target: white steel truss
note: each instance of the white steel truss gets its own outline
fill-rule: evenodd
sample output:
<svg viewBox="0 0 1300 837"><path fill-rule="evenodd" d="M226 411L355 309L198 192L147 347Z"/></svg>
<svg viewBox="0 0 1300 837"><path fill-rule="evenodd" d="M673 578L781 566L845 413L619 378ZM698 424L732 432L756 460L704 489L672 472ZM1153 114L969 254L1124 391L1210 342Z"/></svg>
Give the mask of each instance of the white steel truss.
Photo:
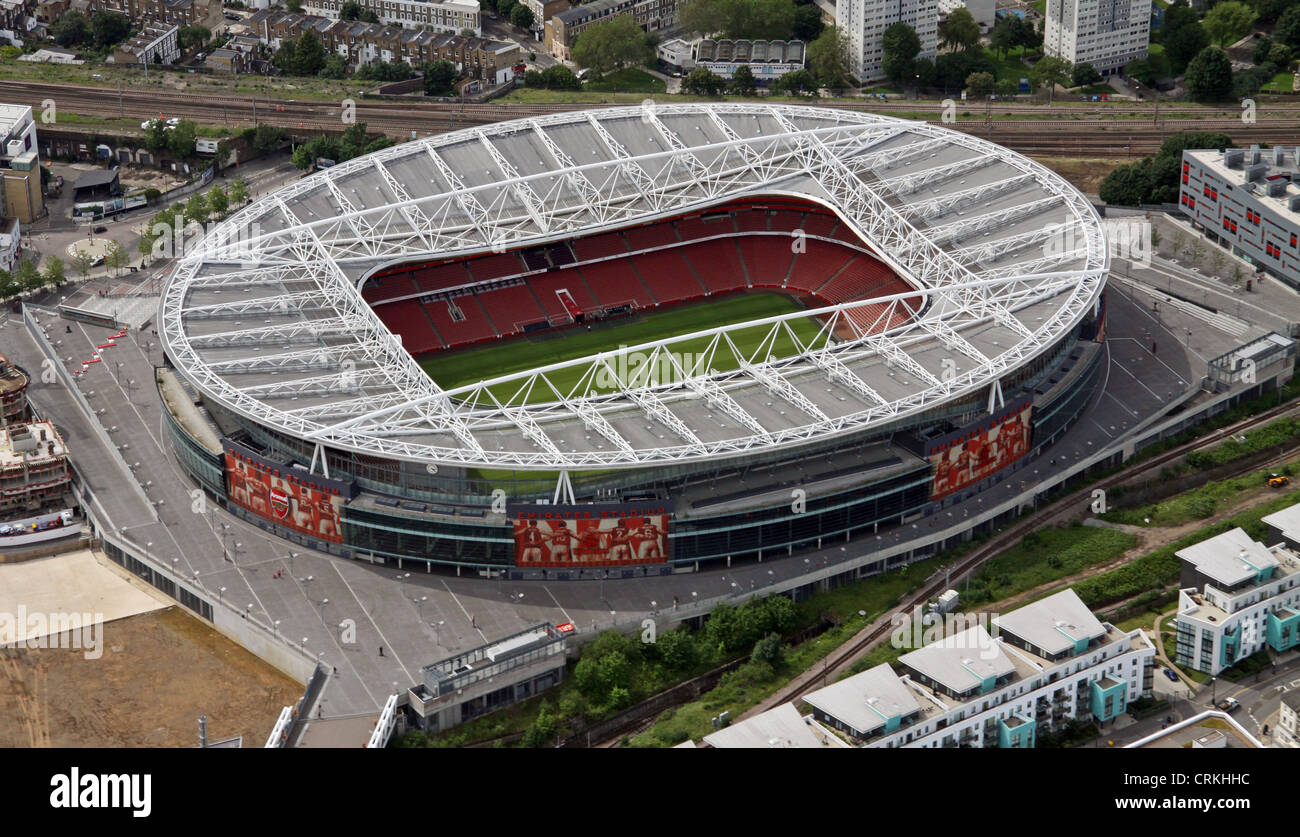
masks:
<svg viewBox="0 0 1300 837"><path fill-rule="evenodd" d="M344 163L299 181L238 212L183 259L164 287L159 324L169 357L202 394L245 418L315 445L395 459L468 466L552 470L631 467L744 454L868 429L984 390L1055 343L1087 313L1100 292L1109 262L1098 217L1082 195L1044 167L974 136L873 114L740 102L561 113L417 140ZM829 205L909 287L908 291L712 329L529 370L445 391L433 383L361 298L358 288L375 269L423 258L450 258L535 245L670 217L744 196L792 195ZM999 229L1050 210L1072 234L1069 250L982 270L979 265L1048 241L1046 229L1000 236ZM923 229L911 222L1021 191L1029 193L1011 206ZM910 203L915 192L996 165L997 176L984 185ZM522 175L513 155L515 135L539 141L550 158L543 171ZM617 371L632 351L672 369L671 381ZM393 199L380 207L347 197L355 176L369 177ZM955 146L968 153L963 160L900 173L900 166ZM634 154L616 136L648 136L656 151ZM724 434L703 419L713 409L735 422ZM455 168L476 154L481 162L475 180ZM684 364L679 348L708 346L698 360ZM965 359L957 375L942 360L956 351ZM634 441L656 424L665 429L654 442ZM991 237L964 248L955 244L981 232ZM318 217L322 205L341 208L331 217ZM228 318L242 318L232 328L212 330ZM537 156L537 142L518 153ZM484 167L498 179L482 184Z"/></svg>

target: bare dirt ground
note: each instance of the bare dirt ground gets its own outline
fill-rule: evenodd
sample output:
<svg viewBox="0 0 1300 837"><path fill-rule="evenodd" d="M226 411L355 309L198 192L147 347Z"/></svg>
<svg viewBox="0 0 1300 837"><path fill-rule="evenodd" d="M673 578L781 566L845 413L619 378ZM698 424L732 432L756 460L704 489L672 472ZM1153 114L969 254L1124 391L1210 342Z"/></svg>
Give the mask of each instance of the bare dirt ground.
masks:
<svg viewBox="0 0 1300 837"><path fill-rule="evenodd" d="M1060 175L1086 195L1096 195L1104 178L1115 168L1126 161L1119 159L1065 158L1049 157L1034 157L1033 159Z"/></svg>
<svg viewBox="0 0 1300 837"><path fill-rule="evenodd" d="M299 700L303 687L177 607L107 623L104 627L101 659L85 659L81 649L0 649L0 747L195 747L198 742L198 716L207 715L210 742L242 735L244 747L261 747L282 708Z"/></svg>

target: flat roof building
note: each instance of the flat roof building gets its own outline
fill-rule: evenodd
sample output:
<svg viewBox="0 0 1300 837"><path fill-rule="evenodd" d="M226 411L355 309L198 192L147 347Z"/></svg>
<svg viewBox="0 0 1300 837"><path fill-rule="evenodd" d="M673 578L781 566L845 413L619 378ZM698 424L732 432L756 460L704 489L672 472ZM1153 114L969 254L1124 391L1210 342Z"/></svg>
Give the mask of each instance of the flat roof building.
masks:
<svg viewBox="0 0 1300 837"><path fill-rule="evenodd" d="M1130 61L1148 56L1150 36L1150 21L1152 0L1048 0L1045 13L1044 40L1045 54L1066 60L1072 64L1089 63L1104 76L1119 72Z"/></svg>
<svg viewBox="0 0 1300 837"><path fill-rule="evenodd" d="M1176 663L1213 675L1266 648L1279 652L1300 645L1300 558L1283 543L1269 548L1251 538L1238 527L1175 553L1183 561L1177 618ZM1285 518L1270 514L1276 526L1294 515L1293 506Z"/></svg>
<svg viewBox="0 0 1300 837"><path fill-rule="evenodd" d="M782 704L772 710L738 722L704 737L704 745L718 749L790 749L799 748L810 749L827 747L842 748L848 746L840 739L823 729L812 718L802 718L792 704Z"/></svg>
<svg viewBox="0 0 1300 837"><path fill-rule="evenodd" d="M24 105L0 104L0 170L4 178L3 201L3 216L17 218L21 223L28 224L45 215L44 197L40 179L40 164L35 123L31 107Z"/></svg>
<svg viewBox="0 0 1300 837"><path fill-rule="evenodd" d="M1150 694L1155 648L1140 630L1125 632L1095 618L1073 590L1066 590L992 620L996 637L980 622L900 657L896 666L883 664L804 696L814 718L855 745L874 748L918 747L935 748L1035 748L1040 732L1055 732L1074 719L1106 724L1127 710L1132 702Z"/></svg>
<svg viewBox="0 0 1300 837"><path fill-rule="evenodd" d="M1261 271L1276 277L1294 288L1300 288L1300 183L1300 146L1280 146L1265 150L1253 146L1249 149L1224 149L1184 150L1183 155L1179 201L1181 209L1208 238L1226 247Z"/></svg>

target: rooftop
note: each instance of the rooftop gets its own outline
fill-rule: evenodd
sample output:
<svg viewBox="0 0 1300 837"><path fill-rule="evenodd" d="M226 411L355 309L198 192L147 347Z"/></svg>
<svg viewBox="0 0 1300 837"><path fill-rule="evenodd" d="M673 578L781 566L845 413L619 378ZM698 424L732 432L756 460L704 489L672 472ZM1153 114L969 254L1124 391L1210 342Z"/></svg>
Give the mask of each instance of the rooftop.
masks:
<svg viewBox="0 0 1300 837"><path fill-rule="evenodd" d="M1244 189L1259 204L1294 223L1300 223L1300 186L1292 181L1300 181L1300 146L1280 147L1265 149L1186 150L1183 155L1191 158L1235 190ZM1253 163L1257 156L1259 163Z"/></svg>
<svg viewBox="0 0 1300 837"><path fill-rule="evenodd" d="M1261 518L1261 522L1268 526L1277 528L1287 539L1300 541L1300 502Z"/></svg>
<svg viewBox="0 0 1300 837"><path fill-rule="evenodd" d="M901 664L959 694L980 690L985 682L1014 673L1017 667L983 626L978 624L970 628L900 657Z"/></svg>
<svg viewBox="0 0 1300 837"><path fill-rule="evenodd" d="M19 424L12 424L0 429L0 469L7 469L27 465L44 460L55 459L66 456L67 451L63 441L52 423L48 421L36 421Z"/></svg>
<svg viewBox="0 0 1300 837"><path fill-rule="evenodd" d="M1071 587L994 619L994 623L1001 631L1012 634L1052 656L1073 650L1080 641L1091 640L1106 635L1107 629L1084 604Z"/></svg>
<svg viewBox="0 0 1300 837"><path fill-rule="evenodd" d="M1195 566L1198 571L1225 587L1229 588L1248 582L1257 577L1262 570L1278 567L1281 562L1267 547L1255 541L1239 527L1176 552L1176 556Z"/></svg>
<svg viewBox="0 0 1300 837"><path fill-rule="evenodd" d="M704 743L718 749L738 748L777 749L834 747L842 746L834 737L812 727L808 721L801 717L793 705L786 703L753 717L740 721L704 737Z"/></svg>
<svg viewBox="0 0 1300 837"><path fill-rule="evenodd" d="M803 699L806 703L836 718L864 735L884 727L889 719L903 717L921 711L922 707L910 688L893 670L889 664L882 664L807 694Z"/></svg>

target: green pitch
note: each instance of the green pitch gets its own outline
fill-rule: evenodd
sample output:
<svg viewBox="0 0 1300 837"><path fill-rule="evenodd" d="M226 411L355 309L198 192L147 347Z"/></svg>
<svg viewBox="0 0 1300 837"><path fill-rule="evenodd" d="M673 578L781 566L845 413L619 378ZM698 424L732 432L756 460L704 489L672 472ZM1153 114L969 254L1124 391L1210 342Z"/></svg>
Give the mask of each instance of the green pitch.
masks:
<svg viewBox="0 0 1300 837"><path fill-rule="evenodd" d="M449 389L576 358L736 323L799 311L803 308L793 297L766 291L678 306L665 311L649 311L603 323L549 330L535 335L507 338L488 346L431 354L420 361L422 367L442 388ZM748 357L758 350L775 358L791 356L800 350L789 334L781 331L774 340L767 340L771 326L761 326L730 333L741 355ZM710 358L706 353L710 340L700 339L674 344L671 349L683 364L707 363L707 368L721 372L738 368L741 363L729 346L720 345ZM802 343L823 346L826 338L818 338L819 325L811 319L795 319L788 324ZM549 373L550 380L567 395L580 382L586 367ZM520 403L518 382L493 388L496 398ZM600 380L588 380L587 392L602 392L614 389L617 383L608 375ZM555 400L553 392L536 388L521 403L538 403ZM638 366L630 355L625 363L613 363L616 374L634 376ZM671 368L661 364L653 371L659 382L667 382Z"/></svg>

